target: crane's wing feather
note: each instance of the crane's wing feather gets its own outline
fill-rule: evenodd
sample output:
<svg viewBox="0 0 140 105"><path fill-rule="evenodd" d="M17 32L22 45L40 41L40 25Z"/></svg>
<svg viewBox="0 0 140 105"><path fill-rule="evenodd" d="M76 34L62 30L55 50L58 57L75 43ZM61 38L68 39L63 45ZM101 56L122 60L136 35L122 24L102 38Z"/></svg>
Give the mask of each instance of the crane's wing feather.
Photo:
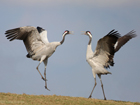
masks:
<svg viewBox="0 0 140 105"><path fill-rule="evenodd" d="M110 64L112 67L114 63L113 61L114 53L115 53L114 46L116 42L120 36L120 34L116 31L113 30L111 31L105 36L98 41L96 48L94 52L94 54L93 59L98 62L100 62L103 66L104 64L104 67L108 68Z"/></svg>
<svg viewBox="0 0 140 105"><path fill-rule="evenodd" d="M116 52L126 43L131 39L137 36L138 35L136 35L134 30L131 31L125 35L119 38L116 44L115 45L115 52Z"/></svg>
<svg viewBox="0 0 140 105"><path fill-rule="evenodd" d="M32 55L39 51L44 47L45 47L45 45L42 41L40 35L38 31L35 27L25 26L26 27L21 27L13 29L8 30L5 32L7 39L9 39L11 41L15 39L23 40L24 43L29 54L30 55Z"/></svg>
<svg viewBox="0 0 140 105"><path fill-rule="evenodd" d="M47 31L44 29L38 26L37 29L40 35L41 39L43 43L48 44L49 42L47 36Z"/></svg>

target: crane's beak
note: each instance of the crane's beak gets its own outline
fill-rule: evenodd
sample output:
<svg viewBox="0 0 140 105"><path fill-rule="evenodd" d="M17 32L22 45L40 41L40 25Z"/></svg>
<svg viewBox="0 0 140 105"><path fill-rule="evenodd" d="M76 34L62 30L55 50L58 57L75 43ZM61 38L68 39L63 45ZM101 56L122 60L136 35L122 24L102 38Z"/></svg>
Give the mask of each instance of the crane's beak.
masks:
<svg viewBox="0 0 140 105"><path fill-rule="evenodd" d="M69 31L69 35L70 34L74 35L74 31Z"/></svg>
<svg viewBox="0 0 140 105"><path fill-rule="evenodd" d="M81 31L81 35L87 35L86 32L87 31Z"/></svg>

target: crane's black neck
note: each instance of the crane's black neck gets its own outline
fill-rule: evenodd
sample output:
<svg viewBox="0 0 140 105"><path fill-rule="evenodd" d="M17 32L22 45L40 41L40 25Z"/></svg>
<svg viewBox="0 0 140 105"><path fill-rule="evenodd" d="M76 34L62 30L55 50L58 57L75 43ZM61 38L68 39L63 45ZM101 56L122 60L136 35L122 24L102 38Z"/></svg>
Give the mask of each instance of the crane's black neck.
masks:
<svg viewBox="0 0 140 105"><path fill-rule="evenodd" d="M60 42L62 45L65 39L65 36L68 34L63 34L62 39L62 41L60 41Z"/></svg>

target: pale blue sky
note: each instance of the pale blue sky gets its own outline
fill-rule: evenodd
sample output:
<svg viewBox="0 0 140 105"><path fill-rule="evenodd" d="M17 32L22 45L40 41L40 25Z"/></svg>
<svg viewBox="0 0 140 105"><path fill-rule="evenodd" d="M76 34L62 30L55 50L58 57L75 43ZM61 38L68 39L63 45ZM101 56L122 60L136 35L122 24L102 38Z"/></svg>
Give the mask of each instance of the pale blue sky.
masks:
<svg viewBox="0 0 140 105"><path fill-rule="evenodd" d="M140 71L139 67L140 61L140 36L140 0L73 0L36 0L32 1L26 0L0 0L0 11L1 15L0 20L0 50L1 48L0 57L0 92L9 92L13 93L22 94L22 93L39 95L41 94L48 95L53 95L53 94L66 96L79 97L83 97L87 98L92 90L94 83L94 79L92 73L91 68L86 61L86 49L89 38L85 36L80 35L81 31L85 31L89 30L93 34L92 47L94 51L97 41L106 34L113 29L118 30L121 35L123 35L134 29L138 36L130 41L117 52L114 57L115 65L108 70L113 73L112 75L102 76L106 98L110 100L118 100L127 101L140 102ZM6 38L4 34L6 30L22 26L28 26L26 25L34 26L38 26L42 27L47 30L48 34L48 38L50 42L55 41L61 41L62 37L62 34L66 29L75 32L74 35L67 35L64 44L58 47L56 51L49 59L47 68L47 72L48 88L52 91L47 91L44 87L45 83L44 83L36 69L39 62L26 58L27 52L24 45L22 41L16 40L10 43ZM102 89L98 77L97 78L97 85L93 93L92 98L103 99ZM39 68L42 74L44 71L44 64L42 63Z"/></svg>

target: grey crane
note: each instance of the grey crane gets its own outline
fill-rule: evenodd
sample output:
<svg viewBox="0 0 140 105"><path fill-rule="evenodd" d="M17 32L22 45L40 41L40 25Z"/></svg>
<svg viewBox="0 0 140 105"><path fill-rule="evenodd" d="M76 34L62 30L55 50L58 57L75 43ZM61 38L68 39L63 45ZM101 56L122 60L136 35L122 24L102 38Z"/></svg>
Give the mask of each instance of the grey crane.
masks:
<svg viewBox="0 0 140 105"><path fill-rule="evenodd" d="M47 87L46 70L48 58L54 53L56 49L59 45L63 44L64 40L65 40L65 36L68 34L72 34L72 31L70 31L66 30L63 34L62 36L62 40L59 42L49 42L47 36L47 31L44 29L40 27L39 27L25 26L26 27L21 27L13 29L8 30L5 32L7 39L9 39L11 41L15 40L13 39L23 40L25 46L28 53L26 56L27 58L31 58L31 59L39 61L39 63L37 67L36 68L44 81L45 81L45 87L48 91L49 89ZM44 73L44 77L43 77L38 68L42 61L43 63L44 61L45 68Z"/></svg>
<svg viewBox="0 0 140 105"><path fill-rule="evenodd" d="M93 91L96 85L97 85L96 80L96 74L97 74L100 80L103 93L104 97L104 100L106 100L105 94L104 91L103 84L101 79L101 75L104 75L111 74L111 72L107 71L106 68L111 68L109 67L114 65L114 63L113 58L115 53L126 43L132 38L136 37L135 31L131 31L125 35L121 37L121 36L118 32L118 31L113 30L111 31L107 34L107 35L100 39L99 40L96 47L95 51L93 52L91 47L92 35L90 31L87 31L82 34L87 35L89 36L89 40L87 48L86 59L86 60L90 66L91 66L93 75L95 82L95 83L90 95L89 96L90 99L92 96Z"/></svg>

